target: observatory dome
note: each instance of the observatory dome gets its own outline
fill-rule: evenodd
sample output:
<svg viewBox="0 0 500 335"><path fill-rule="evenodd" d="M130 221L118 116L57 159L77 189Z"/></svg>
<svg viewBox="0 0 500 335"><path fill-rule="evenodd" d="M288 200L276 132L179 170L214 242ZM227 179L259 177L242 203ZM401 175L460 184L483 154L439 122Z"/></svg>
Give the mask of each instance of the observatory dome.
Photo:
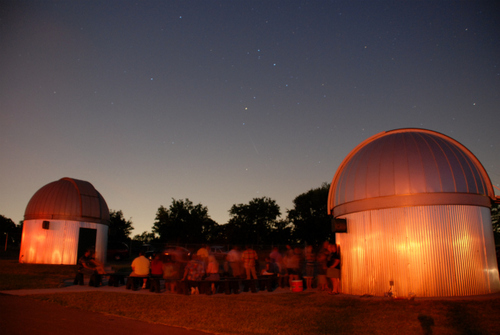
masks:
<svg viewBox="0 0 500 335"><path fill-rule="evenodd" d="M66 220L90 222L108 225L109 215L109 209L104 199L91 183L84 181L71 178L63 178L44 186L36 192L30 200L26 208L24 218L26 220Z"/></svg>
<svg viewBox="0 0 500 335"><path fill-rule="evenodd" d="M433 131L422 129L407 128L383 132L369 138L357 146L344 160L338 169L333 179L328 200L328 212L335 217L354 212L377 209L426 205L451 205L455 204L491 207L491 201L495 199L494 190L486 171L479 161L466 147L449 137Z"/></svg>

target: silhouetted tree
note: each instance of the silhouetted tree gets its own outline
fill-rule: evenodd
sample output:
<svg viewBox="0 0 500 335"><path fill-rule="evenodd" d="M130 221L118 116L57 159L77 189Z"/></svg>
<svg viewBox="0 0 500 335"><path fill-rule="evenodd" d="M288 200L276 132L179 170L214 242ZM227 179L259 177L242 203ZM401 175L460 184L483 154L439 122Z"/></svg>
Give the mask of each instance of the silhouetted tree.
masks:
<svg viewBox="0 0 500 335"><path fill-rule="evenodd" d="M126 242L130 240L130 236L131 232L134 228L131 219L127 220L125 219L121 210L115 211L111 210L110 215L108 235L108 241L117 241Z"/></svg>
<svg viewBox="0 0 500 335"><path fill-rule="evenodd" d="M153 227L153 233L157 234L162 242L191 243L202 243L209 242L212 238L217 229L218 224L209 217L207 207L200 204L194 205L189 199L181 200L172 199L172 203L168 209L162 206L158 209Z"/></svg>
<svg viewBox="0 0 500 335"><path fill-rule="evenodd" d="M11 219L4 216L0 214L0 233L2 237L0 239L3 242L2 247L2 251L5 246L6 238L7 240L7 244L14 244L18 245L21 241L22 225L16 225Z"/></svg>
<svg viewBox="0 0 500 335"><path fill-rule="evenodd" d="M496 244L498 245L500 242L500 204L496 203L494 204L493 204L491 208L491 212L492 226L494 234Z"/></svg>
<svg viewBox="0 0 500 335"><path fill-rule="evenodd" d="M154 233L153 232L149 232L145 231L143 233L139 235L140 234L135 235L133 238L134 241L138 241L142 243L143 244L149 244L155 241L156 237Z"/></svg>
<svg viewBox="0 0 500 335"><path fill-rule="evenodd" d="M281 216L280 209L275 200L265 197L252 199L248 204L233 205L229 211L230 219L225 230L225 234L229 240L236 244L243 244L247 243L258 244L269 244L273 243L271 239L273 230L277 229L277 219Z"/></svg>
<svg viewBox="0 0 500 335"><path fill-rule="evenodd" d="M311 190L298 196L293 200L294 208L288 211L288 219L293 225L293 236L297 243L306 243L317 245L326 240L334 238L331 228L331 218L327 212L327 204L330 185L324 182L321 187Z"/></svg>
<svg viewBox="0 0 500 335"><path fill-rule="evenodd" d="M295 242L292 235L292 226L288 220L282 219L284 220L276 220L268 238L268 244L279 245L283 245L290 244Z"/></svg>

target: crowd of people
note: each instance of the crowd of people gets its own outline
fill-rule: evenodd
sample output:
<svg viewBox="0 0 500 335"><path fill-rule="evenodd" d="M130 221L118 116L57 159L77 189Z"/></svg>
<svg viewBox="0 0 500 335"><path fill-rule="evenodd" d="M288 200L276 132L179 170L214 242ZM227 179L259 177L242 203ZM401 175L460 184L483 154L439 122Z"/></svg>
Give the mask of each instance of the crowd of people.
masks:
<svg viewBox="0 0 500 335"><path fill-rule="evenodd" d="M133 261L131 277L141 277L150 274L150 276L165 279L166 289L175 292L178 281L198 282L204 280L212 281L211 290L215 293L216 288L214 282L220 281L221 276L228 278L238 278L250 280L256 280L260 276L276 276L279 286L292 288L293 281L304 281L306 289L316 288L321 291L327 291L331 294L340 294L340 259L338 250L336 245L325 241L316 251L310 244L303 249L287 245L285 250L281 253L278 247L274 247L268 256L264 260L260 260L256 251L248 244L243 251L237 246L233 246L224 258L218 260L207 245L203 245L197 252L191 255L191 259L187 262L168 255L157 254L151 262L142 253ZM193 285L190 289L192 294L198 294L199 290L197 285ZM147 286L145 281L143 287Z"/></svg>
<svg viewBox="0 0 500 335"><path fill-rule="evenodd" d="M143 277L142 287L146 287L147 277L165 279L165 290L176 292L178 281L198 282L204 280L211 281L211 290L215 294L216 288L214 283L220 280L221 276L228 278L238 278L250 280L256 280L261 276L275 276L278 281L278 286L292 288L294 281L304 281L306 289L311 289L315 287L320 291L327 291L331 294L340 294L340 258L337 246L326 241L320 247L315 249L312 245L307 245L304 249L287 245L285 250L281 251L276 247L260 261L257 252L248 244L243 251L236 245L226 254L222 254L223 258L217 259L208 245L204 245L190 256L189 260L183 258L174 252L168 255L157 253L152 260L146 258L144 252L140 252L138 257L133 260L131 265L132 271L129 277ZM103 264L96 260L93 251L89 250L79 259L78 268L79 273L94 274L105 274ZM199 289L196 284L190 287L192 294L199 294Z"/></svg>
<svg viewBox="0 0 500 335"><path fill-rule="evenodd" d="M306 289L310 289L314 287L321 291L327 291L331 294L340 294L340 256L336 245L325 241L321 247L316 252L312 245L307 245L303 250L297 247L293 248L288 244L284 253L280 253L279 249L275 247L266 260L266 272L268 267L272 269L278 274L279 278L291 287L294 281L304 280ZM284 283L279 283L282 287Z"/></svg>

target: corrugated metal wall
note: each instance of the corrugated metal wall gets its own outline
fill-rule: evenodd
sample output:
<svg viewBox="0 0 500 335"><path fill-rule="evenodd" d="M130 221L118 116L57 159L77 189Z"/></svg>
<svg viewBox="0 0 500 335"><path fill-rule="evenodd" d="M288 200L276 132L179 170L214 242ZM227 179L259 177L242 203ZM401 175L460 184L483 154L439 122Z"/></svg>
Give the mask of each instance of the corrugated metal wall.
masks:
<svg viewBox="0 0 500 335"><path fill-rule="evenodd" d="M100 224L86 222L55 220L49 220L50 224L49 229L42 229L42 222L45 220L25 220L23 224L23 229L21 247L19 261L25 263L54 264L62 264L71 265L77 263L77 259L79 235L80 228L85 228L96 229L96 258L100 261L104 263L106 259L106 253L108 230L108 226Z"/></svg>
<svg viewBox="0 0 500 335"><path fill-rule="evenodd" d="M422 297L479 295L500 292L500 286L491 221L490 210L484 207L452 205L454 206L424 206L375 210L345 215L348 222L348 233L335 235L340 248L342 265L341 275L342 291L347 294L360 295L367 294L382 296L391 289L389 282L393 281L396 295L405 297L412 293Z"/></svg>

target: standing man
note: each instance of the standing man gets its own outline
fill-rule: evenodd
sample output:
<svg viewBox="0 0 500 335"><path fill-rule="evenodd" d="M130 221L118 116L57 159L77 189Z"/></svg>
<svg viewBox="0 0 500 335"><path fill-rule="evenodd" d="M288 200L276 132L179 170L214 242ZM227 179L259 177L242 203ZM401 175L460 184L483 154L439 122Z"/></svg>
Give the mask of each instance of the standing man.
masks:
<svg viewBox="0 0 500 335"><path fill-rule="evenodd" d="M247 280L251 279L252 275L253 279L257 279L257 277L255 267L255 262L258 258L258 256L256 252L252 249L250 245L247 245L245 250L242 255L242 259L246 273Z"/></svg>
<svg viewBox="0 0 500 335"><path fill-rule="evenodd" d="M198 260L199 260L203 263L205 270L207 267L208 263L209 251L210 247L207 245L203 244L201 248L197 251Z"/></svg>
<svg viewBox="0 0 500 335"><path fill-rule="evenodd" d="M289 281L290 289L292 289L292 282L296 280L300 280L301 270L300 272L301 252L299 248L292 249L291 246L289 250L287 253L288 254L287 259L287 269L289 277Z"/></svg>
<svg viewBox="0 0 500 335"><path fill-rule="evenodd" d="M332 290L329 294L335 295L340 293L339 286L340 288L340 258L336 244L330 244L329 247L330 255L328 259L328 263L327 276L331 280L332 284Z"/></svg>
<svg viewBox="0 0 500 335"><path fill-rule="evenodd" d="M182 280L183 281L187 279L188 283L187 283L191 290L191 294L199 294L199 282L205 274L205 267L199 256L193 253L191 261L189 261L185 268L184 274Z"/></svg>
<svg viewBox="0 0 500 335"><path fill-rule="evenodd" d="M278 247L273 247L273 249L269 256L272 262L276 263L275 264L278 268L278 273L281 273L282 269L282 256L279 251Z"/></svg>
<svg viewBox="0 0 500 335"><path fill-rule="evenodd" d="M228 253L226 259L229 262L233 277L237 278L242 277L243 274L241 261L242 259L242 255L237 246L233 246L233 247Z"/></svg>

